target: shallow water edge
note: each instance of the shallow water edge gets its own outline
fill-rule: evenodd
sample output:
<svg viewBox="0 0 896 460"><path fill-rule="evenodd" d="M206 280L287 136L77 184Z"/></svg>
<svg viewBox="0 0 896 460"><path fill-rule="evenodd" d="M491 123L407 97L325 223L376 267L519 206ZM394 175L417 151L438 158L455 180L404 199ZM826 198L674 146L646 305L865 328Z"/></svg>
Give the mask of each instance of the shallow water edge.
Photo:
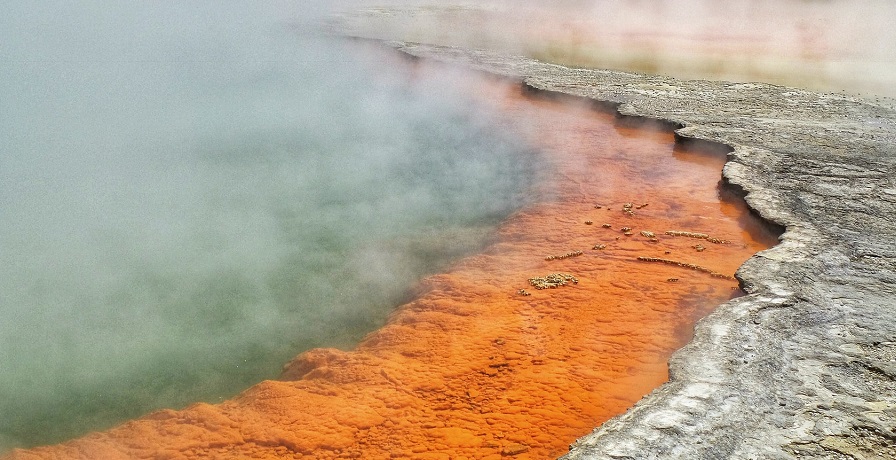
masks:
<svg viewBox="0 0 896 460"><path fill-rule="evenodd" d="M662 458L709 458L730 457L787 458L799 455L863 455L872 452L896 455L892 446L893 419L876 417L876 413L892 414L896 401L888 387L894 373L885 363L896 351L892 339L896 332L889 318L896 279L896 251L884 242L893 239L896 186L888 172L896 169L896 104L882 99L871 100L757 83L686 81L656 76L566 68L519 57L464 49L398 44L406 52L519 78L536 87L620 104L621 113L670 120L685 126L677 134L733 146L724 170L725 179L743 188L749 206L765 218L786 228L781 244L748 260L736 273L748 295L726 303L699 323L694 340L670 360L670 382L645 398L624 415L611 420L574 444L567 459L637 458L648 452L664 452Z"/></svg>

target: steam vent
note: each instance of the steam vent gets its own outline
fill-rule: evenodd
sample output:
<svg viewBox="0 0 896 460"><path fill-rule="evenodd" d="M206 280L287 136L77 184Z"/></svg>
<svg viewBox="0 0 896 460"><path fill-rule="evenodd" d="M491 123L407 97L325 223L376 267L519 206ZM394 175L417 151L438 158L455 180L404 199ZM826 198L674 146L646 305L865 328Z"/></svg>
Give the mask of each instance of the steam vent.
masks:
<svg viewBox="0 0 896 460"><path fill-rule="evenodd" d="M229 458L609 459L832 458L871 459L896 458L896 265L896 103L766 84L682 79L616 71L573 68L512 54L464 47L392 42L411 72L451 71L500 115L502 126L540 153L542 164L530 203L500 224L487 248L420 282L413 297L351 350L313 349L287 363L279 380L263 381L226 402L156 412L109 430L53 446L12 451L10 459Z"/></svg>

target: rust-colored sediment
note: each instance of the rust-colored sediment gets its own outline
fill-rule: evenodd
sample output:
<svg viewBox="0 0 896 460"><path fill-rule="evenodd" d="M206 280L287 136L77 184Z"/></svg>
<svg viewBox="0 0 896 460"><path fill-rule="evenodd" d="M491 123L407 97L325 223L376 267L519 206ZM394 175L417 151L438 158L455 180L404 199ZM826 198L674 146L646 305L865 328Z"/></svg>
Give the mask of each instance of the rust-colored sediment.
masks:
<svg viewBox="0 0 896 460"><path fill-rule="evenodd" d="M621 127L611 116L564 102L522 94L518 86L482 81L476 88L507 116L508 127L545 152L547 179L537 187L538 201L512 216L498 229L496 241L482 253L460 261L447 272L424 280L419 297L395 311L387 326L370 334L353 352L319 349L302 354L287 366L283 380L259 383L234 399L218 405L198 404L181 411L162 411L120 427L57 446L13 453L15 458L379 458L498 459L504 457L543 459L563 455L571 442L609 418L622 412L667 379L667 362L671 353L689 340L693 324L715 306L738 294L736 281L728 278L747 257L774 242L774 235L762 231L739 200L719 200L718 182L725 156L677 146L670 130ZM571 274L577 281L552 289L537 289L527 281L554 273ZM702 267L723 277L671 263L651 263L637 257L662 259ZM666 231L702 233L722 241L669 235Z"/></svg>

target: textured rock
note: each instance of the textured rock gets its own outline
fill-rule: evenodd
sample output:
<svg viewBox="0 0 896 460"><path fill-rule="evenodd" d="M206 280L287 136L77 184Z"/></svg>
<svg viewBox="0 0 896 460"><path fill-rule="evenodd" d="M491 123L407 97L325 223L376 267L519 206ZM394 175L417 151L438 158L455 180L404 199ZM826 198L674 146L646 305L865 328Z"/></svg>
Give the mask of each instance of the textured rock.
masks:
<svg viewBox="0 0 896 460"><path fill-rule="evenodd" d="M647 459L788 458L873 459L896 458L896 264L896 104L887 99L876 102L771 85L681 80L620 72L568 68L523 58L457 48L391 43L408 54L462 64L479 70L521 79L532 88L584 97L616 105L620 114L668 120L680 125L678 136L720 142L733 147L724 170L725 179L746 191L749 205L767 219L786 227L781 244L749 259L736 273L749 295L725 303L700 323L694 340L670 360L670 380L623 415L613 419L572 445L567 460L615 458Z"/></svg>

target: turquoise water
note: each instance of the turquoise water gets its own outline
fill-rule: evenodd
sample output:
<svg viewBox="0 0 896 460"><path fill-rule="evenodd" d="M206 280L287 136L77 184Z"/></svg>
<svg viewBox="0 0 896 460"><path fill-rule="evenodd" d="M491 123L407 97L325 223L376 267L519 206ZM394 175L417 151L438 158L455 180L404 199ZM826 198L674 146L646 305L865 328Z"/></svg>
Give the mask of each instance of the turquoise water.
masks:
<svg viewBox="0 0 896 460"><path fill-rule="evenodd" d="M301 2L72 2L4 2L0 29L0 373L0 450L59 441L164 407L177 407L200 400L214 402L279 373L280 366L302 350L318 346L348 347L379 324L421 276L481 247L495 223L521 206L532 174L531 154L495 129L489 116L451 76L416 67L377 47L319 37L312 25L319 13Z"/></svg>

